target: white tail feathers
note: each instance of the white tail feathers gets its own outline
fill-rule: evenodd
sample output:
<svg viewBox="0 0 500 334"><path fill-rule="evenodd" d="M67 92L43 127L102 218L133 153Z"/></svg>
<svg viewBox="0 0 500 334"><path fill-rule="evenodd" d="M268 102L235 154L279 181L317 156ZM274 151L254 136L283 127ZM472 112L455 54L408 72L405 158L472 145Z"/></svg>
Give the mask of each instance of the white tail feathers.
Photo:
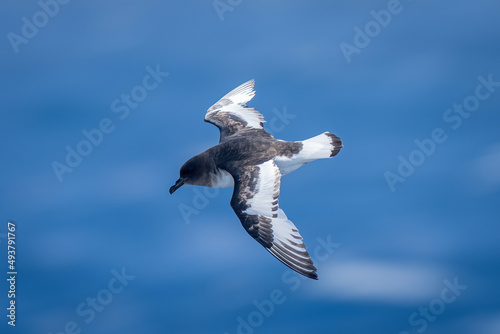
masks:
<svg viewBox="0 0 500 334"><path fill-rule="evenodd" d="M318 159L328 158L334 156L339 152L342 147L342 143L340 139L336 135L326 132L319 135L309 139L302 141L303 147L299 154L304 158L302 159L312 161Z"/></svg>
<svg viewBox="0 0 500 334"><path fill-rule="evenodd" d="M314 160L328 158L332 157L339 153L340 149L343 147L342 142L338 136L328 132L324 132L324 133L309 139L300 142L302 146L301 150L296 154L290 157L281 156L275 158L275 162L280 169L282 175L288 174L305 164Z"/></svg>

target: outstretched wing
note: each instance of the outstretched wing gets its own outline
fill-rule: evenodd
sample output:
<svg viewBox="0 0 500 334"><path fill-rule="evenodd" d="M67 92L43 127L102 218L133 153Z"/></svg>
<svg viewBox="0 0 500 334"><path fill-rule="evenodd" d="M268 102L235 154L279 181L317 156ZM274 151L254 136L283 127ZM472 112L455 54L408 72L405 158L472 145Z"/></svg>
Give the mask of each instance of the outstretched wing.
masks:
<svg viewBox="0 0 500 334"><path fill-rule="evenodd" d="M230 171L236 181L231 201L231 205L246 231L262 245L273 255L287 266L301 274L310 278L317 279L316 269L307 251L298 230L278 206L278 200L280 189L280 171L272 159L259 165L248 166Z"/></svg>
<svg viewBox="0 0 500 334"><path fill-rule="evenodd" d="M220 141L229 136L245 128L252 129L263 129L264 116L256 110L246 106L246 103L252 99L255 95L254 86L254 80L250 80L234 89L223 97L215 104L209 108L205 116L205 121L216 125L220 131Z"/></svg>

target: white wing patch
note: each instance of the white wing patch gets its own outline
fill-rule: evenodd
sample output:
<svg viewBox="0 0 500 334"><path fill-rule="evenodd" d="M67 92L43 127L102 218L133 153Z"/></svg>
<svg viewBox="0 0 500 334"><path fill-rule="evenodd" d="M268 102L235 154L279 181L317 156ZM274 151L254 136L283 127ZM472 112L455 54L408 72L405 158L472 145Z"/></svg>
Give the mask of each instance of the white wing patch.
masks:
<svg viewBox="0 0 500 334"><path fill-rule="evenodd" d="M255 81L252 79L242 84L225 95L220 99L222 100L226 99L231 101L232 103L244 105L254 97L255 93L254 89Z"/></svg>
<svg viewBox="0 0 500 334"><path fill-rule="evenodd" d="M238 206L232 204L233 208L249 233L261 243L274 256L290 268L306 276L317 279L316 270L303 242L300 234L297 228L287 217L283 211L278 206L279 191L281 174L279 169L272 159L253 168L258 168L258 174L247 184L243 185L237 198L244 199L244 205L245 209L238 215ZM269 244L267 240L272 240Z"/></svg>
<svg viewBox="0 0 500 334"><path fill-rule="evenodd" d="M252 99L255 94L254 88L255 80L251 80L234 89L219 100L219 101L209 108L205 116L205 120L214 124L220 128L232 125L231 123L242 123L240 127L245 127L257 129L263 129L262 123L265 122L263 115L256 110L246 106L246 103Z"/></svg>
<svg viewBox="0 0 500 334"><path fill-rule="evenodd" d="M277 216L278 204L278 200L280 188L280 181L281 175L273 160L265 162L258 166L259 170L258 178L254 181L256 184L255 190L252 197L247 200L247 204L249 207L243 212L250 215L261 215L267 217Z"/></svg>

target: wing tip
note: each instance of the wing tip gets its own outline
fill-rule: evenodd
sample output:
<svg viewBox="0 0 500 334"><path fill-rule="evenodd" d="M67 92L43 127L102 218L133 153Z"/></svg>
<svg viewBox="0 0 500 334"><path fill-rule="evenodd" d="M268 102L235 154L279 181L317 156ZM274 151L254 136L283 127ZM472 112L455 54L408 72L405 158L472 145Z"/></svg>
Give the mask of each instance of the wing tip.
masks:
<svg viewBox="0 0 500 334"><path fill-rule="evenodd" d="M232 100L235 103L239 104L244 105L249 101L255 96L255 92L254 88L255 84L255 81L256 80L252 79L240 85L231 91L222 98L227 98Z"/></svg>
<svg viewBox="0 0 500 334"><path fill-rule="evenodd" d="M313 262L309 256L306 263L300 263L298 258L290 258L289 256L285 256L278 250L279 248L272 247L270 248L265 247L268 252L270 253L281 262L288 267L298 273L306 277L313 279L318 280L318 276L316 272L317 270Z"/></svg>
<svg viewBox="0 0 500 334"><path fill-rule="evenodd" d="M249 101L255 96L255 92L254 88L255 84L255 79L251 79L240 85L235 88L225 95L218 101L212 106L208 110L209 112L217 109L222 106L221 102L225 100L230 100L227 102L236 104L245 105Z"/></svg>
<svg viewBox="0 0 500 334"><path fill-rule="evenodd" d="M309 276L305 276L310 278L316 280L317 280L319 279L317 274L318 273L314 272Z"/></svg>

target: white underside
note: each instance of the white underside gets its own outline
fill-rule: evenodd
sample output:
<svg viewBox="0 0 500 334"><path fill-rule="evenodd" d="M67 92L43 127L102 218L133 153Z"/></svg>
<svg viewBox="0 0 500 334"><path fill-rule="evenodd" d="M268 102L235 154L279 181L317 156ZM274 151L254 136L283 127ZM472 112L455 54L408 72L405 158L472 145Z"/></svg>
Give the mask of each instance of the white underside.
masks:
<svg viewBox="0 0 500 334"><path fill-rule="evenodd" d="M211 175L211 185L208 187L217 188L229 188L234 187L234 180L231 174L228 172L222 169L218 169L216 173Z"/></svg>

